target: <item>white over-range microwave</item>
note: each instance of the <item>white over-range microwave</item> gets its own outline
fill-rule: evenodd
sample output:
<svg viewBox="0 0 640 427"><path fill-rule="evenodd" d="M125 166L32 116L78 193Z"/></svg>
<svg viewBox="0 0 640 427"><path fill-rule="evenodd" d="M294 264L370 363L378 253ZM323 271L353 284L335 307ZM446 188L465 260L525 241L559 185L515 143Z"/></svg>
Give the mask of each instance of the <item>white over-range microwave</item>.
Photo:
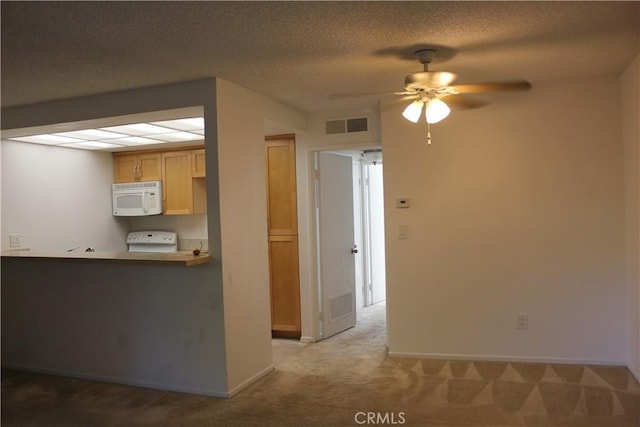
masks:
<svg viewBox="0 0 640 427"><path fill-rule="evenodd" d="M139 182L112 184L112 190L113 216L141 216L162 214L162 186L161 181L149 181L145 182Z"/></svg>

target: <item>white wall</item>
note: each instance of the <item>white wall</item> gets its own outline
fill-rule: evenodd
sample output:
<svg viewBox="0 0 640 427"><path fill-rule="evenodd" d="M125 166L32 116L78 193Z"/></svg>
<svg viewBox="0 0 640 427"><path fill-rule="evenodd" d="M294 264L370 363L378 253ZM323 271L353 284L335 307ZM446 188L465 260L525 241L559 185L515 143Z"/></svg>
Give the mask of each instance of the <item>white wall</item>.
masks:
<svg viewBox="0 0 640 427"><path fill-rule="evenodd" d="M307 125L305 114L281 103L218 78L217 83L219 161L222 265L223 274L227 365L227 380L230 393L234 394L251 381L272 370L270 302L266 206L265 140L264 125L265 119L284 125L292 129L304 130Z"/></svg>
<svg viewBox="0 0 640 427"><path fill-rule="evenodd" d="M381 120L385 171L388 338L391 354L476 358L546 360L551 361L626 364L626 309L623 171L619 84L616 77L537 83L530 93L495 96L493 104L481 109L452 113L447 120L431 127L432 145L426 145L426 124L414 125L401 118L402 105L383 107ZM528 313L529 330L516 330L516 313ZM408 240L397 240L395 230L400 223L408 224ZM410 209L395 209L396 197L409 197L412 203Z"/></svg>
<svg viewBox="0 0 640 427"><path fill-rule="evenodd" d="M626 267L628 314L629 332L627 340L629 346L628 353L628 365L636 377L640 380L640 170L640 54L627 68L621 78L620 88L622 101L622 124L624 148L625 207Z"/></svg>
<svg viewBox="0 0 640 427"><path fill-rule="evenodd" d="M128 226L126 219L113 217L111 203L111 185L113 181L112 157L110 153L81 150L7 141L2 141L0 148L3 152L2 163L2 249L9 249L9 233L22 234L23 247L36 251L62 251L78 247L83 250L90 246L99 251L126 251L125 239Z"/></svg>

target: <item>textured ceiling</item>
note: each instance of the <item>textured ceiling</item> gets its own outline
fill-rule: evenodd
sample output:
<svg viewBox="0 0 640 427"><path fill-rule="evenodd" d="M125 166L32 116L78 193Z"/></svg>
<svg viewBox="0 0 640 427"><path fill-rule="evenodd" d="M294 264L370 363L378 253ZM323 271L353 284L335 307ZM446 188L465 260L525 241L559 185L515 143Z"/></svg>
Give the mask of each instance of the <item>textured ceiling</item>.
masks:
<svg viewBox="0 0 640 427"><path fill-rule="evenodd" d="M522 78L535 82L620 73L639 52L640 2L174 2L1 2L1 100L4 107L215 76L267 95L306 111L321 112L373 107L379 96L330 101L329 94L402 90L404 76L423 68L413 57L413 51L424 46L437 46L439 55L429 69L458 73L457 83Z"/></svg>

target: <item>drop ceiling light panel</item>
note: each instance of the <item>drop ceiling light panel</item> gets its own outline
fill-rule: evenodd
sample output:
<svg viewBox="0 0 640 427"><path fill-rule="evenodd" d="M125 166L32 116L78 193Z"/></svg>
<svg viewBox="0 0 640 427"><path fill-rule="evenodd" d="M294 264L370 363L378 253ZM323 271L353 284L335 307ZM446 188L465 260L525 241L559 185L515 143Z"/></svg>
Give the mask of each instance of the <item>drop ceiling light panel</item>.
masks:
<svg viewBox="0 0 640 427"><path fill-rule="evenodd" d="M123 146L136 146L143 145L160 144L166 142L156 139L148 138L144 137L132 136L125 136L127 137L107 140L101 140L98 142L103 142L115 144Z"/></svg>
<svg viewBox="0 0 640 427"><path fill-rule="evenodd" d="M21 137L11 138L9 139L23 142L27 142L48 145L57 145L73 143L82 142L84 141L82 139L74 138L49 134L42 134L40 135L34 135Z"/></svg>
<svg viewBox="0 0 640 427"><path fill-rule="evenodd" d="M150 135L154 138L166 142L172 142L187 141L198 140L202 139L201 135L193 133L185 132L177 132L173 131L175 132Z"/></svg>
<svg viewBox="0 0 640 427"><path fill-rule="evenodd" d="M192 118L173 120L154 122L150 124L170 128L178 130L189 131L198 131L204 129L204 119L199 117L197 118Z"/></svg>
<svg viewBox="0 0 640 427"><path fill-rule="evenodd" d="M145 123L136 123L121 125L46 134L20 136L8 138L10 140L49 145L61 146L69 148L96 149L110 150L123 147L203 140L204 134L204 120L201 116L181 119L168 120Z"/></svg>
<svg viewBox="0 0 640 427"><path fill-rule="evenodd" d="M85 141L80 143L66 144L62 145L63 147L70 148L87 149L91 150L108 149L118 148L123 146L110 143L95 141Z"/></svg>

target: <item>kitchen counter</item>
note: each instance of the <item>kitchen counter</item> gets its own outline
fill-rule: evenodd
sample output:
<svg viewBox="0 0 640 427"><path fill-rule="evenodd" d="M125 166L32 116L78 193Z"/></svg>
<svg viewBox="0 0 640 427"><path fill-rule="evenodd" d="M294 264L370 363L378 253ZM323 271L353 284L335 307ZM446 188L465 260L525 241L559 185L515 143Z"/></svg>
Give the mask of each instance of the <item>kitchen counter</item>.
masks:
<svg viewBox="0 0 640 427"><path fill-rule="evenodd" d="M130 252L38 252L27 250L7 250L2 252L2 258L49 259L88 262L92 261L122 263L139 263L181 265L188 267L201 264L209 263L212 258L208 253L204 252L196 256L190 251L180 251L173 253L152 253Z"/></svg>

